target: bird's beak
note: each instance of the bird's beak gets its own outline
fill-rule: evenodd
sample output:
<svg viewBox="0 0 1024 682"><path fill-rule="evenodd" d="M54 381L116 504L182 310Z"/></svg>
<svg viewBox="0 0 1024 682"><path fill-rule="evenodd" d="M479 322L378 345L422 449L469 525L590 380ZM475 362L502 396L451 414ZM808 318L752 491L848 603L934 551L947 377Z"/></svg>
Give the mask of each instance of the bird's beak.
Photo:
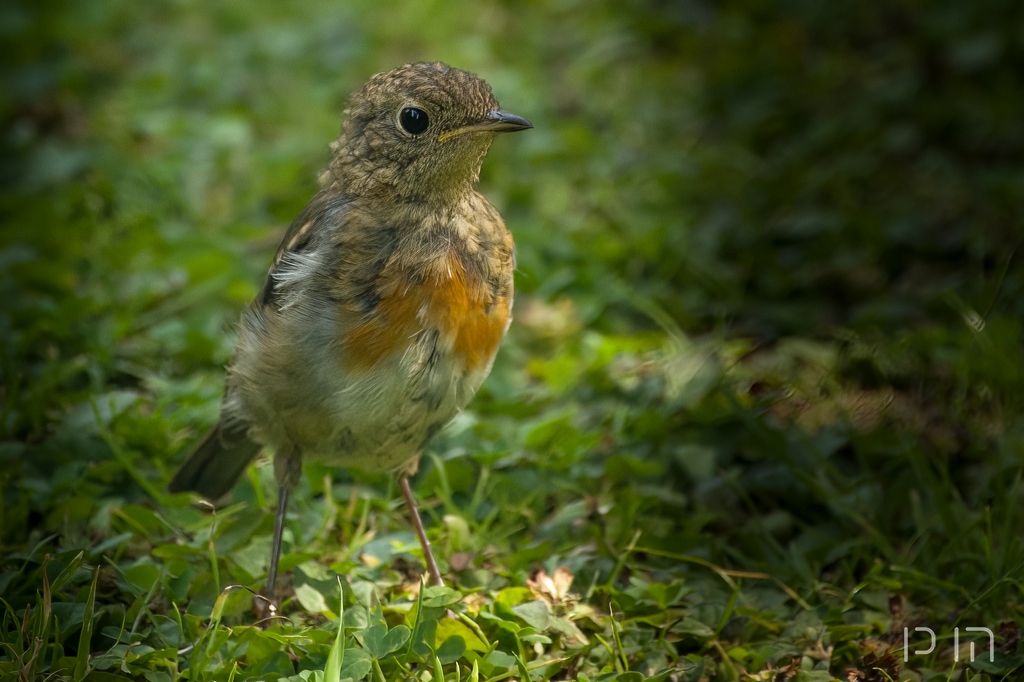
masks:
<svg viewBox="0 0 1024 682"><path fill-rule="evenodd" d="M500 110L494 110L489 112L483 122L477 125L476 128L482 130L489 130L495 132L513 132L533 128L533 124L528 120L522 117Z"/></svg>
<svg viewBox="0 0 1024 682"><path fill-rule="evenodd" d="M448 139L465 133L488 132L496 133L501 132L513 132L533 128L533 124L525 118L500 110L491 110L481 121L442 133L438 139L443 142Z"/></svg>

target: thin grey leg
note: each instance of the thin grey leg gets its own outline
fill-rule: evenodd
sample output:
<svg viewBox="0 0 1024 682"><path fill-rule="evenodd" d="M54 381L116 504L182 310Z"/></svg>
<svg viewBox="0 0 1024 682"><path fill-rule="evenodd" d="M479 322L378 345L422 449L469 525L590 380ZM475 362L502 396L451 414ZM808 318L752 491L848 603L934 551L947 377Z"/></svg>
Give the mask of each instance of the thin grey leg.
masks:
<svg viewBox="0 0 1024 682"><path fill-rule="evenodd" d="M279 485L277 508L275 518L275 524L268 578L265 592L268 599L276 605L276 593L275 589L285 516L289 494L289 485Z"/></svg>
<svg viewBox="0 0 1024 682"><path fill-rule="evenodd" d="M408 476L404 474L398 479L417 535L423 551L428 571L434 584L443 586L443 580L432 552L431 546L428 539L409 483Z"/></svg>

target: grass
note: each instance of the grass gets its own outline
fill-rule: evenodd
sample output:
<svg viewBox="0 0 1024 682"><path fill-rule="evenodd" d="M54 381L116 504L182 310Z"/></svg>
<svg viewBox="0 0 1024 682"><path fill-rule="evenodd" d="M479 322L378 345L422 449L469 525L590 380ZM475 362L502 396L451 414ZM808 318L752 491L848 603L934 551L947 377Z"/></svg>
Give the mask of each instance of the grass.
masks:
<svg viewBox="0 0 1024 682"><path fill-rule="evenodd" d="M691 188L722 192L764 149L734 130L720 143L704 121L737 68L729 53L696 79L666 45L654 5L622 13L604 2L582 18L571 7L437 4L406 5L385 23L371 3L268 3L45 6L10 4L3 197L0 254L2 413L0 421L0 675L1 679L148 680L620 680L1015 680L1024 668L1024 341L1012 244L990 254L978 236L973 259L932 258L905 236L876 236L903 247L926 284L904 297L872 288L879 270L839 235L803 243L795 233L732 258L728 210L702 205ZM447 60L485 75L506 107L535 121L537 129L494 145L481 186L506 215L520 250L515 320L489 380L475 401L429 447L414 486L449 587L424 587L420 552L393 479L308 465L285 524L283 617L259 624L252 608L267 569L275 490L270 462L261 457L234 488L230 505L215 511L165 491L170 476L216 415L236 318L255 293L284 226L311 196L347 92L373 72L422 56ZM770 187L750 184L726 198L756 216L764 193L783 195L791 149L776 149ZM822 302L830 287L806 273L820 262L845 277L841 296L863 295L844 317ZM992 661L983 635L967 627L988 627L995 635ZM999 215L999 191L991 189L985 215ZM787 46L784 22L767 44ZM765 254L748 278L749 254ZM1003 186L990 167L981 181ZM804 245L796 269L785 260Z"/></svg>

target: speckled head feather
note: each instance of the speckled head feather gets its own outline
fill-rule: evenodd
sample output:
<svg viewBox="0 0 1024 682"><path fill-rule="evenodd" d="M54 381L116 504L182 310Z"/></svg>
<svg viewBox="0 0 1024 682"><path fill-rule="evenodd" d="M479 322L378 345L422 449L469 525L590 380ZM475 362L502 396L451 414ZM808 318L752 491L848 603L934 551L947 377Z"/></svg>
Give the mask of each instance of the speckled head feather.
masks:
<svg viewBox="0 0 1024 682"><path fill-rule="evenodd" d="M363 87L349 97L340 137L332 145L335 156L321 180L323 187L367 198L377 195L410 200L430 201L434 199L445 201L472 188L478 177L483 158L496 132L530 126L498 128L493 125L494 115L502 113L489 85L474 74L437 62L416 62L371 77ZM410 134L400 124L400 114L407 107L417 108L427 115L429 123L423 134Z"/></svg>
<svg viewBox="0 0 1024 682"><path fill-rule="evenodd" d="M392 103L396 108L409 103L431 108L428 112L441 117L440 123L442 127L463 125L482 119L491 111L500 109L489 85L475 74L452 67L440 62L416 62L371 77L361 90L351 96L346 114L351 119L346 125L346 131L355 129L349 123L364 123L379 113L378 109L380 104Z"/></svg>

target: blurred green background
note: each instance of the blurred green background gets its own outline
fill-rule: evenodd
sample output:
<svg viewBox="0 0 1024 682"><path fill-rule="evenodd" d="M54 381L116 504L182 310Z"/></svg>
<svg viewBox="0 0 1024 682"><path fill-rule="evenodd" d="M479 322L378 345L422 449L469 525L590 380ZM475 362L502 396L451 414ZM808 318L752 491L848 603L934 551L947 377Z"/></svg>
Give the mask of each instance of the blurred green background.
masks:
<svg viewBox="0 0 1024 682"><path fill-rule="evenodd" d="M480 188L500 209L517 240L516 321L480 398L435 445L419 482L422 494L448 490L446 513L466 516L475 535L466 550L501 547L503 580L519 583L537 566L570 565L583 587L620 577L622 550L640 527L646 563L624 568L655 583L687 577L684 563L657 554L684 553L738 570L763 571L793 587L825 628L835 594L864 629L834 631L832 672L864 663L863 641L923 620L990 625L1024 623L1024 224L1024 5L1009 0L865 2L789 0L382 2L169 0L156 2L6 2L0 9L3 60L0 279L1 463L0 588L17 610L34 600L40 551L92 546L93 555L141 562L159 538L109 540L135 532L122 510L156 506L174 524L194 529L207 521L163 492L166 480L215 415L236 319L258 288L283 229L314 193L347 96L372 74L414 60L441 60L483 76L506 109L533 120L536 130L496 141L484 165ZM771 635L796 645L749 614L732 632L724 606L714 636L744 643ZM211 605L217 582L197 568L173 586L175 600ZM332 472L339 504L359 485L374 490L382 516L389 487L384 478ZM308 474L299 520L323 518L323 470ZM236 487L236 499L266 509L265 468ZM753 670L785 656L719 656L717 671ZM764 604L751 608L782 624L792 615ZM922 610L895 613L884 602L895 595ZM921 669L949 660L948 642ZM384 528L408 530L390 508ZM433 517L442 545L455 532ZM247 531L265 539L269 517ZM1006 634L1006 662L1020 655ZM706 636L695 649L718 656ZM256 585L259 571L234 575Z"/></svg>

